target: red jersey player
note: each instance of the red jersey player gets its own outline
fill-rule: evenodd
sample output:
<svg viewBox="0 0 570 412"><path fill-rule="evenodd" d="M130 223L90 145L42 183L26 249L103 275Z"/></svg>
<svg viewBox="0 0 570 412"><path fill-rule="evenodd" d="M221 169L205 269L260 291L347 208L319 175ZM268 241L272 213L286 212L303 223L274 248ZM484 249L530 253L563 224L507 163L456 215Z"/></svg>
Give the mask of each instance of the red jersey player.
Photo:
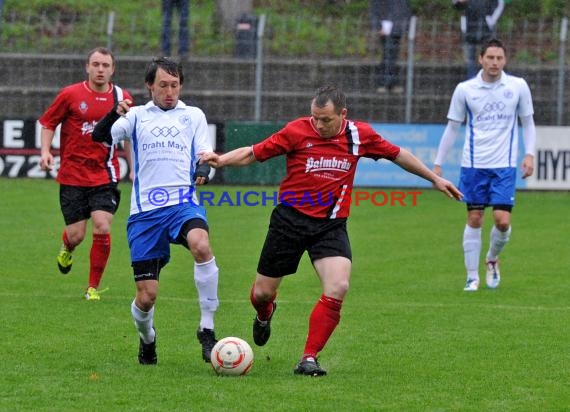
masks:
<svg viewBox="0 0 570 412"><path fill-rule="evenodd" d="M110 228L113 216L119 205L120 195L117 184L120 179L120 173L116 147L109 147L92 141L91 134L96 123L102 118L120 101L127 99L132 101L132 97L125 91L110 82L115 69L115 60L113 54L105 48L99 46L88 53L85 69L88 76L88 80L65 87L56 97L54 101L38 121L41 125L41 156L40 165L43 170L52 170L54 166L54 158L50 150L57 125L61 124L60 141L60 164L57 177L60 187L60 205L66 226L62 235L63 243L57 258L59 270L65 274L70 271L72 264L72 252L85 238L87 219L92 218L93 240L90 255L90 267L88 287L84 297L89 300L100 300L98 288L111 250Z"/></svg>
<svg viewBox="0 0 570 412"><path fill-rule="evenodd" d="M324 347L339 322L343 299L348 290L352 257L346 226L355 171L359 158L388 159L406 170L432 182L435 188L456 199L460 199L462 195L452 183L436 175L409 151L394 145L377 134L368 123L347 120L346 96L336 86L325 86L318 90L311 103L311 116L292 121L281 130L261 142L250 147L242 147L222 155L211 153L202 153L202 162L208 161L214 167L246 165L280 155L287 156L287 173L280 187L280 202L272 212L269 228L259 260L256 277L250 295L251 303L257 312L253 324L253 340L259 346L265 345L270 336L270 323L275 311L277 290L284 276L295 273L303 253L307 251L322 285L322 292L309 318L309 328L303 355L293 371L296 375L321 376L326 374L317 361L318 354Z"/></svg>

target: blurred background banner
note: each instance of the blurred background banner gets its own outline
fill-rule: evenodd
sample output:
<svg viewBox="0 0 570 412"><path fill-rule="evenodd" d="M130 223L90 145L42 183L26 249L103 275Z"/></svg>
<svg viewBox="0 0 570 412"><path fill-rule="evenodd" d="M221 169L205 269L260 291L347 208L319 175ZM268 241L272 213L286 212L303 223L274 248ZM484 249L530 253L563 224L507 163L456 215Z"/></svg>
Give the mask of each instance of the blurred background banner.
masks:
<svg viewBox="0 0 570 412"><path fill-rule="evenodd" d="M522 173L517 171L517 189L556 190L570 190L570 127L540 127L536 129L537 135L535 165L535 173L524 181L521 177ZM409 150L427 165L432 167L445 125L373 124L374 129L384 137L394 143ZM402 171L397 165L385 160L376 161L369 159L362 159L358 165L355 181L355 186L394 187L431 187L430 183L423 179ZM458 183L465 131L463 126L460 133L442 166L444 176L453 182ZM522 133L519 128L519 149L517 167L520 167L523 157Z"/></svg>
<svg viewBox="0 0 570 412"><path fill-rule="evenodd" d="M40 150L39 125L35 119L0 119L0 177L52 178L56 176L58 156L59 136L57 132L54 141L54 153L56 157L56 166L52 172L46 172L39 169ZM521 179L518 172L517 188L522 189L551 190L570 190L570 127L537 127L537 143L534 175L525 181ZM380 135L394 143L409 150L431 168L445 125L407 124L390 124L372 123L373 127ZM260 122L230 122L226 123L209 123L209 129L212 146L218 151L222 152L257 143L283 127L286 123ZM355 187L408 187L427 188L431 185L425 180L403 171L400 167L387 160L360 159L355 178ZM213 183L252 185L278 185L285 174L285 157L278 157L262 163L257 163L245 168L232 168L231 173L224 173L224 169L212 171L211 178ZM458 183L464 132L463 127L443 165L443 175L454 183ZM122 179L128 178L128 168L124 153L119 149ZM519 166L522 160L522 137L519 135Z"/></svg>

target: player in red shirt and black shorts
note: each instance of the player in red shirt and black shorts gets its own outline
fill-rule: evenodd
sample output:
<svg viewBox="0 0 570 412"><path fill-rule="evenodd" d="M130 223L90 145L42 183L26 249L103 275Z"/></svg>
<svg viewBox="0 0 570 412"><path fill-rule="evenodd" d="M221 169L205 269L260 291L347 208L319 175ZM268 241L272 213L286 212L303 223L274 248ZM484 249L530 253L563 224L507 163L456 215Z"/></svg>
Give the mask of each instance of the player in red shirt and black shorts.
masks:
<svg viewBox="0 0 570 412"><path fill-rule="evenodd" d="M110 228L113 216L119 206L120 194L117 185L120 179L120 172L116 146L108 147L92 140L91 133L96 123L101 119L120 101L132 98L129 93L110 83L115 69L115 58L107 48L98 47L88 53L85 69L88 75L88 80L67 86L57 95L54 101L38 121L41 125L41 156L40 165L43 170L52 170L55 164L54 157L51 152L51 146L57 126L61 124L60 139L60 158L57 180L60 185L60 205L66 226L62 235L63 243L57 258L59 270L65 274L71 270L72 262L72 252L85 238L87 219L92 218L93 240L90 255L90 267L88 287L84 297L89 300L100 300L99 285L110 254L111 241L110 236Z"/></svg>
<svg viewBox="0 0 570 412"><path fill-rule="evenodd" d="M462 195L452 183L436 175L407 150L390 143L373 130L369 123L347 120L346 96L337 86L326 86L318 89L311 103L311 116L300 118L289 123L281 130L261 142L250 147L242 147L222 155L211 153L202 154L202 159L214 167L249 165L255 161L263 161L279 155L287 155L287 173L280 186L279 203L273 210L268 231L258 264L257 275L249 297L257 313L253 325L253 340L259 346L265 345L270 336L270 323L275 311L277 290L284 276L296 273L302 254L307 251L322 285L322 293L310 315L308 334L302 358L293 370L296 375L321 376L326 374L317 361L318 354L324 347L340 320L341 307L349 285L352 255L346 227L355 172L359 158L388 159L408 171L432 182L435 188L456 199L460 199Z"/></svg>

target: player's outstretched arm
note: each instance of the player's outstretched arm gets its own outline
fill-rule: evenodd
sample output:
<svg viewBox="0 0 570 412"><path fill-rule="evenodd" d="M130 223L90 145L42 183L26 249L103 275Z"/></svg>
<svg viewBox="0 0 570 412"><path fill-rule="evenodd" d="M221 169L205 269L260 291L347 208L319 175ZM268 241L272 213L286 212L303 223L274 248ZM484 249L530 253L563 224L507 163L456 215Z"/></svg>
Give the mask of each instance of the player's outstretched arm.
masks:
<svg viewBox="0 0 570 412"><path fill-rule="evenodd" d="M200 153L200 163L208 162L211 167L218 168L228 166L245 166L251 164L256 160L253 154L252 146L247 146L236 149L222 155L211 152Z"/></svg>
<svg viewBox="0 0 570 412"><path fill-rule="evenodd" d="M463 195L455 186L453 183L439 176L432 171L410 152L402 147L400 153L394 161L398 165L409 172L417 175L433 183L434 187L444 193L449 197L461 200Z"/></svg>

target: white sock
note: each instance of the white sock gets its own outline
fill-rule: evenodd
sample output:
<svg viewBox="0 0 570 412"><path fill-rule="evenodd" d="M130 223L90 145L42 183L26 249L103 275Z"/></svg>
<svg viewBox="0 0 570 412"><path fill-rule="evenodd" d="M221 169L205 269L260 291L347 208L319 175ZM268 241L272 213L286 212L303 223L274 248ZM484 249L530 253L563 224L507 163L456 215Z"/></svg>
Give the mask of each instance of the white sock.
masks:
<svg viewBox="0 0 570 412"><path fill-rule="evenodd" d="M215 257L213 257L210 261L202 263L195 263L194 268L194 275L195 285L197 289L201 314L200 325L201 330L205 328L214 330L214 316L219 304L217 292L218 290L218 282L219 270L216 264Z"/></svg>
<svg viewBox="0 0 570 412"><path fill-rule="evenodd" d="M481 238L482 228L473 228L466 224L464 231L463 239L464 259L467 272L467 277L470 279L479 279L478 268L482 242Z"/></svg>
<svg viewBox="0 0 570 412"><path fill-rule="evenodd" d="M487 252L486 259L488 261L496 261L500 253L504 247L508 242L510 238L511 230L511 226L509 226L508 230L504 232L499 231L496 226L493 226L491 230L489 251Z"/></svg>
<svg viewBox="0 0 570 412"><path fill-rule="evenodd" d="M154 306L147 312L143 311L137 307L133 299L131 306L131 313L137 330L144 343L148 344L153 342L155 339L155 332L153 326Z"/></svg>

